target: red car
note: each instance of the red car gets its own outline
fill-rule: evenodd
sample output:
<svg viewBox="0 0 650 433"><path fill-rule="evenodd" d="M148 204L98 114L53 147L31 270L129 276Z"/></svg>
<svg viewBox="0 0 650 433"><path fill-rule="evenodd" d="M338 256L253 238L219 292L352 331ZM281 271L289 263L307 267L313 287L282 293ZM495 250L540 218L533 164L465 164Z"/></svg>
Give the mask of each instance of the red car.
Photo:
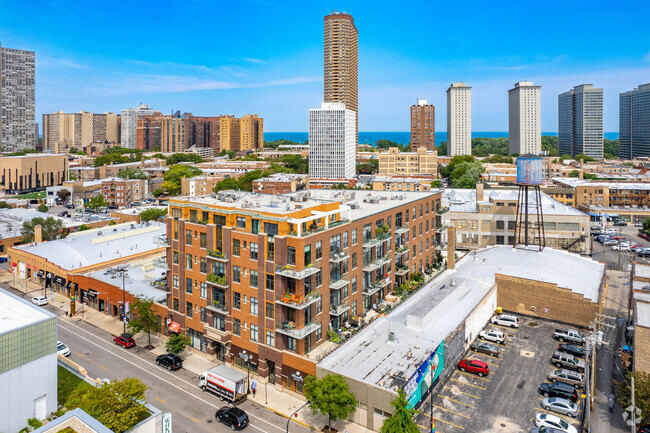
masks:
<svg viewBox="0 0 650 433"><path fill-rule="evenodd" d="M130 334L126 333L127 334L122 334L114 338L114 342L115 344L123 346L125 348L130 348L136 346L136 344L133 338Z"/></svg>
<svg viewBox="0 0 650 433"><path fill-rule="evenodd" d="M459 362L458 367L461 371L465 372L465 371L476 374L480 377L482 377L489 374L489 370L488 364L484 362L479 360L473 359L464 359Z"/></svg>

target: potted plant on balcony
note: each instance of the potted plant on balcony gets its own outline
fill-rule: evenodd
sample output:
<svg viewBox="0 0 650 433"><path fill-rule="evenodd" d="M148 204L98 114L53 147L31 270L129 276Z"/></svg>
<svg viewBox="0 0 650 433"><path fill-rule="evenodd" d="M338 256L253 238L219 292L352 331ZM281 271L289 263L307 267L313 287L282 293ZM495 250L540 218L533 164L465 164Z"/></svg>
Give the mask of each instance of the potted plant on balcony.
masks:
<svg viewBox="0 0 650 433"><path fill-rule="evenodd" d="M225 275L224 276L218 277L216 281L216 283L223 286L227 285L227 281Z"/></svg>

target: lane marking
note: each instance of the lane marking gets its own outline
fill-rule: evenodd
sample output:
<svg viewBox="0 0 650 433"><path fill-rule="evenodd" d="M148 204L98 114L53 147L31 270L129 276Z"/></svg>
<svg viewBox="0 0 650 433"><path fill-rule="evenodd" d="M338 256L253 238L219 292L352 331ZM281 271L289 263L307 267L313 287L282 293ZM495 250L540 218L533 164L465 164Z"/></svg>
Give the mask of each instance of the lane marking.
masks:
<svg viewBox="0 0 650 433"><path fill-rule="evenodd" d="M466 385L483 390L485 390L487 389L476 385L475 385L465 382L463 382L453 378L450 378L450 380Z"/></svg>
<svg viewBox="0 0 650 433"><path fill-rule="evenodd" d="M445 396L443 395L438 394L438 396L444 399L446 399L453 402L466 406L471 408L475 408L475 406L470 405L456 400Z"/></svg>
<svg viewBox="0 0 650 433"><path fill-rule="evenodd" d="M193 394L185 389L161 377L160 373L163 373L175 378L175 379L198 389L195 384L178 377L165 370L152 372L114 352L105 348L97 343L76 333L76 336L97 347L132 365L137 368L149 374L155 378L161 380L183 392L215 409L218 407L206 400ZM71 326L98 339L95 335L81 327L70 322L58 322L58 326L59 326L68 332L74 333L74 331L65 327L67 326ZM248 412L249 418L255 418L269 425L282 432L286 430L285 429L273 424L266 420ZM134 357L141 362L143 358L141 358L129 353L129 355ZM105 342L104 340L99 340L112 347L113 345ZM257 427L255 427L261 431L265 431ZM250 424L249 426L254 427Z"/></svg>
<svg viewBox="0 0 650 433"><path fill-rule="evenodd" d="M107 368L101 365L98 366L105 370L107 370Z"/></svg>
<svg viewBox="0 0 650 433"><path fill-rule="evenodd" d="M84 357L84 355L78 352L75 352L76 354L82 357Z"/></svg>
<svg viewBox="0 0 650 433"><path fill-rule="evenodd" d="M460 374L462 374L471 377L479 379L490 382L492 380L482 377L478 377L480 376L476 375L470 373L459 371L457 372Z"/></svg>
<svg viewBox="0 0 650 433"><path fill-rule="evenodd" d="M200 422L194 418L192 417L189 418L194 421L195 421L195 422L200 424Z"/></svg>
<svg viewBox="0 0 650 433"><path fill-rule="evenodd" d="M433 407L452 413L465 418L470 419L470 417L454 411L434 404Z"/></svg>
<svg viewBox="0 0 650 433"><path fill-rule="evenodd" d="M490 358L491 359L500 359L500 358L486 354L482 353L483 352L478 352L474 350L470 349L470 352L480 355L486 356Z"/></svg>
<svg viewBox="0 0 650 433"><path fill-rule="evenodd" d="M464 430L465 428L456 424L449 422L439 418L435 418L436 421L440 421L444 423L448 424L454 427Z"/></svg>
<svg viewBox="0 0 650 433"><path fill-rule="evenodd" d="M157 397L155 397L156 399L164 404L165 404L167 403L163 400Z"/></svg>
<svg viewBox="0 0 650 433"><path fill-rule="evenodd" d="M482 399L481 397L475 396L471 394L463 392L464 391L457 390L449 387L445 385L443 388L448 389L453 392L458 392L465 395L478 399Z"/></svg>

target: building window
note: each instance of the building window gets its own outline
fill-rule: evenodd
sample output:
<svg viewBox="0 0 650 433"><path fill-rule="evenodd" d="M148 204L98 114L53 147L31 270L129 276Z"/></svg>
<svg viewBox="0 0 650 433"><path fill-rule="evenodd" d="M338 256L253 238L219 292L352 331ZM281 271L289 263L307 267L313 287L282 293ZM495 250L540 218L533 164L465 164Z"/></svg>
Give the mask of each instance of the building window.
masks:
<svg viewBox="0 0 650 433"><path fill-rule="evenodd" d="M250 287L255 288L259 287L258 286L258 271L252 270L250 272Z"/></svg>
<svg viewBox="0 0 650 433"><path fill-rule="evenodd" d="M192 318L193 316L193 308L192 303L188 302L186 304L186 315L188 318Z"/></svg>
<svg viewBox="0 0 650 433"><path fill-rule="evenodd" d="M191 270L192 268L192 255L190 254L186 254L186 269Z"/></svg>
<svg viewBox="0 0 650 433"><path fill-rule="evenodd" d="M200 297L204 299L208 298L207 297L207 283L205 282L201 282L200 285Z"/></svg>
<svg viewBox="0 0 650 433"><path fill-rule="evenodd" d="M207 234L205 233L200 233L200 248L201 248L205 249L207 244Z"/></svg>
<svg viewBox="0 0 650 433"><path fill-rule="evenodd" d="M287 349L294 352L296 351L296 339L292 337L287 337Z"/></svg>
<svg viewBox="0 0 650 433"><path fill-rule="evenodd" d="M305 245L304 250L304 266L307 266L311 264L311 245Z"/></svg>
<svg viewBox="0 0 650 433"><path fill-rule="evenodd" d="M352 243L354 246L357 242L357 229L353 229L352 232Z"/></svg>
<svg viewBox="0 0 650 433"><path fill-rule="evenodd" d="M190 278L186 278L186 292L190 294L192 294L192 288L193 280Z"/></svg>
<svg viewBox="0 0 650 433"><path fill-rule="evenodd" d="M245 229L246 227L246 221L245 217L237 217L236 220L236 224L237 228Z"/></svg>
<svg viewBox="0 0 650 433"><path fill-rule="evenodd" d="M316 287L318 287L322 285L322 275L321 271L319 271L315 274L316 276Z"/></svg>
<svg viewBox="0 0 650 433"><path fill-rule="evenodd" d="M192 245L192 231L190 230L186 230L186 245Z"/></svg>
<svg viewBox="0 0 650 433"><path fill-rule="evenodd" d="M267 260L274 260L274 238L271 236L269 236L267 242Z"/></svg>
<svg viewBox="0 0 650 433"><path fill-rule="evenodd" d="M251 222L251 229L253 234L258 234L260 231L260 220L256 219L252 219Z"/></svg>
<svg viewBox="0 0 650 433"><path fill-rule="evenodd" d="M357 276L353 277L351 283L352 289L351 289L353 294L357 292Z"/></svg>
<svg viewBox="0 0 650 433"><path fill-rule="evenodd" d="M207 260L205 257L201 257L200 260L200 272L203 273L207 273Z"/></svg>
<svg viewBox="0 0 650 433"><path fill-rule="evenodd" d="M269 330L267 330L266 333L266 345L273 347L274 347L274 332Z"/></svg>
<svg viewBox="0 0 650 433"><path fill-rule="evenodd" d="M322 241L317 241L315 245L315 249L316 259L317 260L322 258Z"/></svg>
<svg viewBox="0 0 650 433"><path fill-rule="evenodd" d="M222 316L218 315L214 315L213 318L213 327L221 331L225 331L225 318Z"/></svg>
<svg viewBox="0 0 650 433"><path fill-rule="evenodd" d="M178 251L173 251L172 258L173 256L173 264L178 265L179 263L179 255Z"/></svg>
<svg viewBox="0 0 650 433"><path fill-rule="evenodd" d="M172 283L174 288L178 288L179 286L179 276L180 275L174 274L172 279Z"/></svg>
<svg viewBox="0 0 650 433"><path fill-rule="evenodd" d="M241 268L238 266L233 266L233 281L239 283L241 282Z"/></svg>
<svg viewBox="0 0 650 433"><path fill-rule="evenodd" d="M254 242L251 242L250 245L250 259L253 260L257 260L258 258L258 244Z"/></svg>
<svg viewBox="0 0 650 433"><path fill-rule="evenodd" d="M348 248L348 232L343 232L342 235L342 247L343 249Z"/></svg>
<svg viewBox="0 0 650 433"><path fill-rule="evenodd" d="M296 257L296 251L295 247L288 247L287 250L287 263L290 265L295 265Z"/></svg>
<svg viewBox="0 0 650 433"><path fill-rule="evenodd" d="M274 319L274 303L270 302L267 302L266 305L266 318L273 319Z"/></svg>
<svg viewBox="0 0 650 433"><path fill-rule="evenodd" d="M316 335L316 341L319 341L322 337L322 328L319 327L316 331L315 337Z"/></svg>
<svg viewBox="0 0 650 433"><path fill-rule="evenodd" d="M207 321L206 307L200 307L200 321L204 323L208 322Z"/></svg>
<svg viewBox="0 0 650 433"><path fill-rule="evenodd" d="M258 300L256 297L252 297L251 295L250 302L250 314L254 315L258 315Z"/></svg>
<svg viewBox="0 0 650 433"><path fill-rule="evenodd" d="M179 311L179 299L177 298L173 298L173 310L175 311Z"/></svg>
<svg viewBox="0 0 650 433"><path fill-rule="evenodd" d="M241 298L240 293L236 292L233 292L233 308L239 310L240 310L241 306Z"/></svg>
<svg viewBox="0 0 650 433"><path fill-rule="evenodd" d="M265 284L266 290L269 290L274 291L274 275L270 274L266 274L266 280Z"/></svg>
<svg viewBox="0 0 650 433"><path fill-rule="evenodd" d="M240 256L240 240L238 239L233 239L233 255L236 256Z"/></svg>
<svg viewBox="0 0 650 433"><path fill-rule="evenodd" d="M250 328L250 341L253 342L257 342L258 340L258 326L256 325L252 325L251 323Z"/></svg>
<svg viewBox="0 0 650 433"><path fill-rule="evenodd" d="M233 334L239 336L241 335L241 324L240 319L235 318L234 320L233 318Z"/></svg>
<svg viewBox="0 0 650 433"><path fill-rule="evenodd" d="M357 253L353 253L352 256L352 269L358 268L357 267Z"/></svg>

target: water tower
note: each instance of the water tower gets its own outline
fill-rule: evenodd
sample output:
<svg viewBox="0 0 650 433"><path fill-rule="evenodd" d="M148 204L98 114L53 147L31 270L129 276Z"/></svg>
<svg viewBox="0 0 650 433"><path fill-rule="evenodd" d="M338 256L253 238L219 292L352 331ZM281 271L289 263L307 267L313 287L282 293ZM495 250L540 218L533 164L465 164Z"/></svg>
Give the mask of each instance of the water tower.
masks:
<svg viewBox="0 0 650 433"><path fill-rule="evenodd" d="M519 188L515 234L515 245L519 247L527 247L530 245L534 245L538 247L540 251L545 247L545 237L540 184L541 185L544 179L543 172L543 161L541 156L527 154L517 158L516 162L517 170L517 184Z"/></svg>

